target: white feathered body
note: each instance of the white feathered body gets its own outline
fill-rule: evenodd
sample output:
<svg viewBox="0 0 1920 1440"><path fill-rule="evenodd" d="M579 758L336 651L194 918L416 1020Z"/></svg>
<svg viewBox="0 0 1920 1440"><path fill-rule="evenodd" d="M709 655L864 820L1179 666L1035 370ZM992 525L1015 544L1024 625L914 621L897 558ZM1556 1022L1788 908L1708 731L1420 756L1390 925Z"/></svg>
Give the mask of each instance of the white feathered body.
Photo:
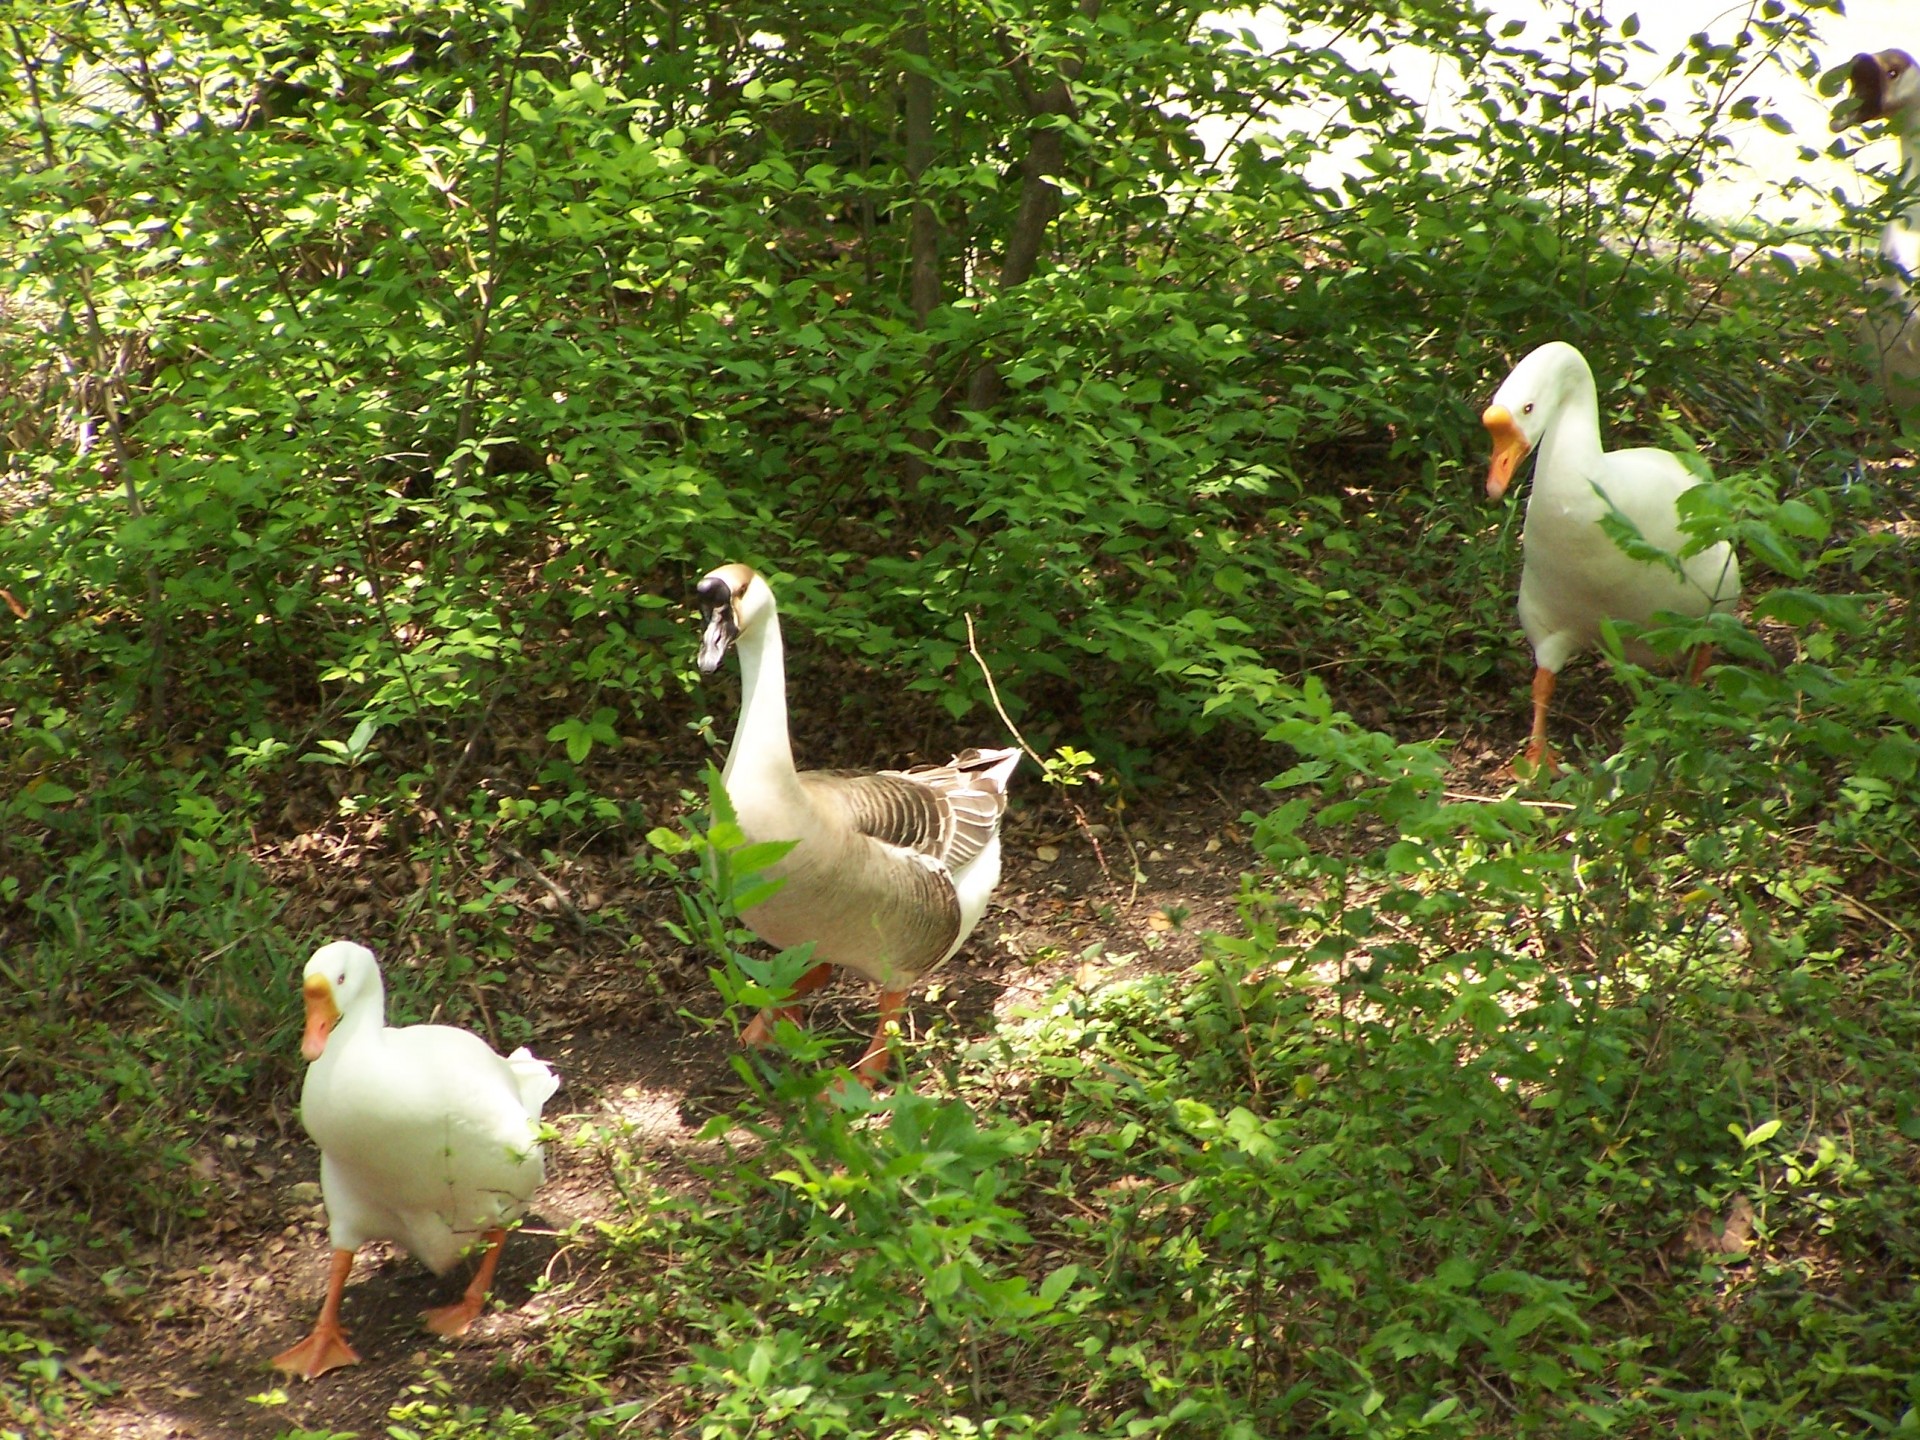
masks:
<svg viewBox="0 0 1920 1440"><path fill-rule="evenodd" d="M1920 66L1905 50L1893 49L1857 54L1849 64L1849 93L1834 112L1829 129L1836 133L1871 120L1885 120L1900 140L1901 167L1897 185L1901 210L1882 230L1879 247L1879 273L1869 280L1866 313L1860 327L1861 341L1878 365L1889 398L1900 408L1920 403Z"/></svg>
<svg viewBox="0 0 1920 1440"><path fill-rule="evenodd" d="M1519 617L1541 667L1557 671L1575 654L1598 645L1605 620L1643 625L1661 611L1697 616L1730 607L1740 592L1738 565L1725 542L1681 560L1682 576L1661 565L1630 558L1603 528L1604 517L1616 510L1650 544L1677 556L1686 542L1678 523L1677 500L1698 479L1668 451L1643 448L1600 455L1600 462L1554 467L1552 452L1543 445L1523 531L1524 561L1518 601ZM1653 658L1643 644L1629 640L1624 647L1628 657L1645 664Z"/></svg>
<svg viewBox="0 0 1920 1440"><path fill-rule="evenodd" d="M551 1069L523 1048L504 1058L464 1029L435 1025L388 1028L379 1014L348 1014L337 1024L322 1055L308 1067L302 1097L302 1121L322 1152L321 1181L333 1246L352 1251L373 1238L398 1242L436 1273L447 1271L476 1237L521 1215L545 1176L537 1125L542 1106L559 1085Z"/></svg>
<svg viewBox="0 0 1920 1440"><path fill-rule="evenodd" d="M1860 329L1861 339L1878 364L1884 389L1894 404L1905 407L1920 402L1920 231L1897 219L1884 228L1880 248L1884 271L1869 282L1866 313Z"/></svg>
<svg viewBox="0 0 1920 1440"><path fill-rule="evenodd" d="M1644 624L1662 610L1695 617L1734 606L1740 594L1739 562L1725 541L1680 560L1680 574L1664 564L1630 558L1602 525L1610 511L1632 524L1647 543L1678 557L1685 544L1676 506L1680 495L1699 481L1675 455L1652 447L1606 452L1600 443L1596 389L1584 358L1570 345L1554 341L1529 353L1495 395L1494 404L1511 412L1538 454L1523 532L1524 561L1517 608L1539 668L1556 672L1575 654L1598 644L1605 621ZM1630 642L1626 652L1638 661L1651 658L1644 645Z"/></svg>
<svg viewBox="0 0 1920 1440"><path fill-rule="evenodd" d="M957 952L984 915L1001 870L1001 841L995 832L957 867L933 853L858 832L823 839L817 833L801 840L768 873L784 882L772 896L742 914L761 939L782 950L812 940L815 958L851 969L888 991L910 987ZM728 787L742 829L751 840L780 840L794 836L793 810L763 801L766 793L730 777ZM840 804L860 777L827 772L801 772L794 776L803 788L820 791L810 802L818 807ZM886 805L891 797L878 789L879 783L920 786L913 771L875 772L875 804ZM981 751L955 757L957 766Z"/></svg>

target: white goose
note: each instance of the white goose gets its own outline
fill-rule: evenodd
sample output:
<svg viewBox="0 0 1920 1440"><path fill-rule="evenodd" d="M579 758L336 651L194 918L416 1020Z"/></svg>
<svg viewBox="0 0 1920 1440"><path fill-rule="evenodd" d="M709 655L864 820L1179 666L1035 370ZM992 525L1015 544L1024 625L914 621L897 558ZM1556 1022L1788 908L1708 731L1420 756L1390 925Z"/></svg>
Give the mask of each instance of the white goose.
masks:
<svg viewBox="0 0 1920 1440"><path fill-rule="evenodd" d="M1899 185L1902 210L1883 230L1879 249L1887 272L1872 282L1872 289L1889 298L1884 301L1875 296L1865 324L1865 338L1879 360L1888 397L1901 407L1920 402L1920 72L1913 57L1903 50L1891 49L1874 54L1857 54L1850 64L1848 96L1834 109L1829 126L1834 133L1877 119L1886 119L1899 138L1902 164Z"/></svg>
<svg viewBox="0 0 1920 1440"><path fill-rule="evenodd" d="M461 1301L426 1312L428 1328L446 1337L462 1334L483 1309L508 1224L523 1212L544 1176L537 1120L559 1083L551 1069L522 1048L504 1059L473 1033L442 1025L386 1026L382 977L372 952L356 943L336 942L316 950L304 970L306 1072L301 1105L302 1122L321 1149L321 1180L333 1250L327 1293L314 1330L305 1340L274 1357L274 1367L308 1379L359 1360L338 1323L342 1293L359 1247L374 1238L398 1242L439 1275L451 1267L468 1244L483 1238L488 1247Z"/></svg>
<svg viewBox="0 0 1920 1440"><path fill-rule="evenodd" d="M1482 418L1495 444L1486 489L1492 499L1502 498L1521 459L1537 446L1539 455L1523 531L1524 560L1517 609L1537 662L1532 684L1533 726L1525 757L1535 766L1556 767L1547 742L1547 713L1558 672L1573 655L1596 644L1604 621L1644 623L1660 610L1695 616L1733 607L1740 593L1738 562L1725 541L1680 561L1682 572L1629 558L1602 529L1602 518L1615 509L1652 545L1678 556L1684 539L1678 527L1677 496L1698 482L1677 457L1660 449L1602 450L1596 390L1591 371L1578 349L1553 341L1528 354L1500 387ZM1694 657L1692 676L1697 679L1708 659L1704 649ZM1643 646L1629 643L1627 653L1638 661L1650 658Z"/></svg>
<svg viewBox="0 0 1920 1440"><path fill-rule="evenodd" d="M767 583L746 564L728 564L702 578L695 593L706 624L697 663L704 674L716 671L730 645L740 650L743 704L722 777L740 826L751 841L798 841L769 874L784 882L772 896L748 909L741 918L764 940L781 949L812 941L818 964L796 985L796 995L818 989L838 964L879 986L879 1024L854 1073L871 1082L888 1066L886 1027L899 1017L909 991L960 948L984 914L1000 870L999 827L1019 749L967 750L947 764L880 772L796 771L789 740L783 646L774 597ZM787 1009L760 1013L743 1034L745 1044L765 1044L777 1019L797 1017Z"/></svg>

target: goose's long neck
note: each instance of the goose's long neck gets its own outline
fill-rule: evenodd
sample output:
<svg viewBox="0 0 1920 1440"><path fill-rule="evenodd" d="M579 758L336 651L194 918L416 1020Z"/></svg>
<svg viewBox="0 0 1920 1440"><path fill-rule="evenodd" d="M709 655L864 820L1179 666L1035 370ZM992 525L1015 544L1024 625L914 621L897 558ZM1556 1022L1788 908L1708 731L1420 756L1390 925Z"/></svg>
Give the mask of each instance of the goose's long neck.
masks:
<svg viewBox="0 0 1920 1440"><path fill-rule="evenodd" d="M1536 477L1555 475L1585 476L1592 473L1602 454L1596 388L1590 371L1583 364L1569 367L1567 383L1541 437Z"/></svg>
<svg viewBox="0 0 1920 1440"><path fill-rule="evenodd" d="M318 1064L339 1061L339 1057L347 1050L367 1037L376 1036L385 1028L384 986L376 980L370 994L357 997L357 1002L344 1008L333 1028Z"/></svg>
<svg viewBox="0 0 1920 1440"><path fill-rule="evenodd" d="M741 710L722 779L731 787L736 778L775 783L791 780L795 772L789 736L783 643L777 614L769 614L764 625L740 637L736 644L741 664L743 688Z"/></svg>
<svg viewBox="0 0 1920 1440"><path fill-rule="evenodd" d="M1920 230L1920 112L1902 117L1907 122L1899 128L1901 159L1901 174L1898 184L1902 202L1901 222L1910 229Z"/></svg>

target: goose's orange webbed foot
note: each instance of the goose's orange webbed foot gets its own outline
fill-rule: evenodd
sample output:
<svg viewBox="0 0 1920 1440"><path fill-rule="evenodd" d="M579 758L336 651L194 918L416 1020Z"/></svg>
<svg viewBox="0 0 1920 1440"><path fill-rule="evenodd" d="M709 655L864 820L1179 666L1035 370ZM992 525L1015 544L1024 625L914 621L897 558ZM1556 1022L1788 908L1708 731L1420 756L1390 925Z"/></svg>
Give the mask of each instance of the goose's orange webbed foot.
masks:
<svg viewBox="0 0 1920 1440"><path fill-rule="evenodd" d="M360 1363L361 1358L347 1341L338 1319L342 1293L354 1261L354 1251L336 1248L332 1253L326 1297L312 1333L304 1340L275 1356L271 1362L274 1368L311 1381L333 1369Z"/></svg>
<svg viewBox="0 0 1920 1440"><path fill-rule="evenodd" d="M504 1242L506 1230L497 1228L486 1232L488 1247L461 1299L447 1306L431 1308L423 1312L423 1320L430 1331L446 1338L456 1338L464 1334L474 1321L483 1313Z"/></svg>
<svg viewBox="0 0 1920 1440"><path fill-rule="evenodd" d="M802 1012L798 1006L788 1005L764 1009L756 1014L741 1035L741 1044L750 1047L762 1047L772 1042L778 1022L782 1019L798 1023ZM829 963L823 962L804 973L794 985L792 995L796 999L820 989L831 980L834 967Z"/></svg>
<svg viewBox="0 0 1920 1440"><path fill-rule="evenodd" d="M347 1343L344 1333L337 1324L329 1325L321 1324L304 1340L273 1357L272 1364L275 1369L310 1381L331 1370L360 1363L361 1356Z"/></svg>

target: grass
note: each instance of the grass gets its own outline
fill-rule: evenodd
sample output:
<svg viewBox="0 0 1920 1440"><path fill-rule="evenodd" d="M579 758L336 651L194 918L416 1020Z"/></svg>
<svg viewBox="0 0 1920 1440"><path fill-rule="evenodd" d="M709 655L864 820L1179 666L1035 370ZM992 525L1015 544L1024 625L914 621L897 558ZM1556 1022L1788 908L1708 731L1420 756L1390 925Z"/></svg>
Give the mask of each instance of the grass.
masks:
<svg viewBox="0 0 1920 1440"><path fill-rule="evenodd" d="M1617 678L1620 742L1551 785L1486 801L1460 795L1449 753L1355 725L1312 685L1268 737L1286 762L1242 897L1244 935L1216 937L1196 970L1055 994L1019 1023L930 1065L869 1108L814 1104L806 1075L764 1089L725 1125L736 1146L692 1194L659 1187L625 1138L596 1135L619 1179L624 1212L590 1239L602 1281L560 1300L507 1404L469 1405L429 1371L388 1423L403 1438L576 1434L1070 1436L1864 1435L1920 1430L1910 1355L1920 1240L1920 1007L1913 970L1916 742L1892 717L1916 712L1907 617L1813 575L1802 593L1762 588L1755 634L1697 689L1628 671ZM240 775L204 804L205 780L100 772L89 800L16 811L9 911L32 941L7 948L0 1132L21 1199L0 1218L0 1435L54 1435L83 1415L92 1391L65 1363L94 1343L128 1285L129 1232L150 1239L201 1223L192 1145L293 1083L286 887L247 852L264 797ZM505 901L477 825L443 855L430 832L381 863L430 875L411 934L451 936L400 976L401 1015L503 995L501 957L552 932ZM724 950L724 910L679 876L663 831L627 873L681 886L685 934ZM1840 523L1827 563L1894 588L1906 551ZM745 1001L786 973L778 962L729 976ZM594 922L622 934L638 917L613 907ZM176 794L168 818L138 799L150 789Z"/></svg>
<svg viewBox="0 0 1920 1440"><path fill-rule="evenodd" d="M1249 931L1190 972L1053 995L1033 1016L945 1062L952 1088L899 1089L868 1106L783 1100L743 1113L750 1134L695 1198L661 1189L615 1138L627 1213L602 1228L606 1281L548 1332L515 1411L475 1412L426 1398L397 1418L420 1436L610 1433L1001 1436L1844 1435L1913 1433L1920 1421L1909 1351L1920 1250L1920 1008L1910 960L1862 910L1841 864L1860 835L1843 816L1781 825L1777 752L1762 733L1746 755L1685 748L1686 707L1648 705L1617 755L1479 828L1421 829L1405 809L1398 841L1376 849L1305 843L1289 819L1265 836L1277 868L1246 895ZM1783 870L1781 835L1799 836Z"/></svg>
<svg viewBox="0 0 1920 1440"><path fill-rule="evenodd" d="M962 1066L963 1091L935 1098L899 1090L868 1111L816 1106L761 1116L751 1144L696 1203L635 1183L630 1213L603 1230L611 1283L548 1338L533 1385L545 1431L598 1411L654 1433L846 1435L1853 1435L1911 1430L1917 1155L1891 1097L1920 1081L1920 1011L1903 967L1798 966L1762 990L1738 973L1625 989L1487 952L1432 959L1329 991L1302 967L1250 970L1239 956L1083 997L1065 990L1026 1038ZM426 1434L515 1434L515 1419L436 1414ZM1858 1092L1866 1073L1885 1086L1877 1106Z"/></svg>

